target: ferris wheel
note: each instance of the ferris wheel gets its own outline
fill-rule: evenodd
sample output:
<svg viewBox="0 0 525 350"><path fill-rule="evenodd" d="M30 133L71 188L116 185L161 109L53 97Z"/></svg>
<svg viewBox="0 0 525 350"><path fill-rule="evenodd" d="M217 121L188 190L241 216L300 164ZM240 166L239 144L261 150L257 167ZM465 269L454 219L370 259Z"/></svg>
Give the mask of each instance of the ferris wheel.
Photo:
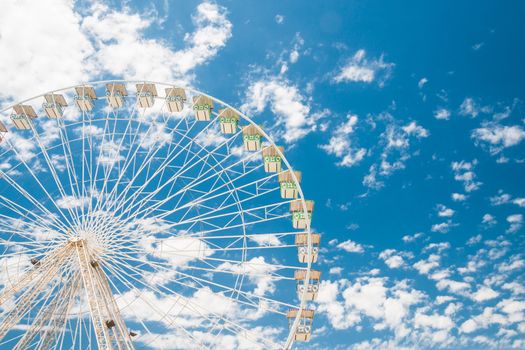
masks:
<svg viewBox="0 0 525 350"><path fill-rule="evenodd" d="M293 169L285 157L283 148L276 145L263 129L235 108L207 94L170 84L146 81L100 81L53 91L16 104L0 113L0 348L25 349L127 349L144 348L167 349L290 349L296 342L310 340L314 313L311 303L317 298L321 272L311 268L318 260L320 237L310 229L314 203L304 198L301 186L301 173Z"/></svg>

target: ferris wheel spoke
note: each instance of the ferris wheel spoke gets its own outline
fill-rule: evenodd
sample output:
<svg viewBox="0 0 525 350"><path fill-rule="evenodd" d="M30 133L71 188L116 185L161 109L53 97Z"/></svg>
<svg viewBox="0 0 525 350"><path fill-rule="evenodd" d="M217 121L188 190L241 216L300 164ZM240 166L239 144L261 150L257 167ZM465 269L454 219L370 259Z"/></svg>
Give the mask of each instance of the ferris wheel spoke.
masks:
<svg viewBox="0 0 525 350"><path fill-rule="evenodd" d="M115 139L116 135L115 131L118 120L118 111L108 109L105 116L103 132L100 136L101 142L95 159L93 159L94 150L93 149L94 142L90 143L90 163L91 173L93 174L91 194L95 193L95 203L89 207L88 214L89 218L91 218L91 214L97 210L102 197L106 195L105 191L107 186L106 175L111 173L115 164L120 161L119 157L120 153L120 147L125 137L126 132L131 124L131 118L129 118L128 123L121 138L121 141L118 145L118 149L114 151ZM104 173L102 176L102 186L100 190L97 187L99 171ZM113 133L111 130L111 121L113 121ZM107 152L107 160L104 156L104 152ZM111 164L110 156L111 157L115 158ZM113 120L111 120L110 115L112 115ZM104 162L100 162L102 158ZM108 133L111 136L107 137ZM95 169L93 171L93 165Z"/></svg>
<svg viewBox="0 0 525 350"><path fill-rule="evenodd" d="M130 198L134 201L138 198L143 189L159 174L163 174L164 169L168 166L171 159L174 159L185 150L188 157L192 153L194 155L190 158L186 158L183 163L175 173L169 179L165 181L154 191L143 199L141 202L147 201L166 187L175 183L180 176L198 164L198 162L194 162L189 166L185 166L188 164L195 158L199 156L197 155L205 148L201 148L196 154L191 152L191 147L195 142L194 140L204 133L207 129L211 127L212 123L210 123L205 127L192 139L188 138L189 140L187 144L172 158L169 154L166 158L166 160L156 171L144 184L140 186ZM210 155L229 141L227 140L218 145L215 149L210 151ZM118 210L126 205L128 200L123 200L121 204L115 209ZM237 133L228 140L234 139L240 134ZM136 205L134 203L128 207L131 209ZM185 138L183 137L179 143Z"/></svg>
<svg viewBox="0 0 525 350"><path fill-rule="evenodd" d="M133 156L128 155L126 158L126 162L117 180L117 184L113 188L112 192L108 196L106 204L111 202L115 203L118 202L120 197L122 197L126 195L129 189L145 167L150 164L151 161L161 148L153 146L149 147L148 153L145 161L141 162L140 166L138 170L135 169L135 163L133 170L133 176L126 187L121 192L118 196L119 198L115 198L117 195L117 191L119 182L126 172L127 169L136 158L136 155L140 147L146 139L146 137L143 137L140 144L137 146ZM171 131L169 135L171 137L176 131L178 127L182 122L182 118L177 125ZM150 128L148 131L153 127L154 123L150 123ZM163 161L166 163L168 158ZM183 140L181 139L177 145ZM190 128L186 131L189 132ZM153 153L150 151L155 150Z"/></svg>
<svg viewBox="0 0 525 350"><path fill-rule="evenodd" d="M230 179L217 188L213 188L214 186L207 192L196 198L195 198L188 202L183 204L184 195L193 189L191 188L197 185L197 184L190 186L186 186L181 190L176 193L173 197L180 195L179 199L171 210L165 212L160 216L163 218L185 209L189 210L197 206L204 206L204 203L213 199L217 199L223 196L227 196L224 201L217 210L224 209L224 204L236 191L240 192L252 186L257 186L259 182L263 183L265 179L274 177L276 175L271 175L264 179L253 181L247 184L242 185L237 188L233 187L234 182L242 177L242 175L234 179ZM147 212L137 212L130 218L134 218L139 215L146 216L152 212L156 208L158 208L166 203L169 199L157 203L152 207L148 208ZM251 198L238 202L244 202L256 198L262 194L258 193ZM215 192L220 189L224 189L224 191L213 194ZM246 174L257 169L255 168L244 174ZM223 173L224 169L219 172ZM266 191L265 193L272 192L270 191Z"/></svg>
<svg viewBox="0 0 525 350"><path fill-rule="evenodd" d="M243 162L245 159L241 160L221 169L221 170L214 173L211 176L201 179L203 177L211 171L215 170L216 167L222 166L222 162L226 161L230 156L226 156L222 161L212 166L205 173L201 173L197 178L190 178L191 182L176 192L168 196L154 205L148 207L144 210L141 209L148 203L149 197L139 203L140 204L136 211L137 215L142 215L144 216L149 214L167 202L175 198L179 195L186 192L191 188L213 177L219 177L235 166ZM170 183L175 183L176 180L182 177L183 172L180 171L176 173L169 179L166 182L163 186L164 186ZM233 137L226 141L226 142L234 139L240 134L238 133L233 136ZM134 205L129 207L128 212L134 209ZM218 147L214 150L210 151L210 155L211 154L220 147ZM207 164L207 160L205 160L203 164ZM254 157L252 155L246 158ZM204 158L200 158L201 161Z"/></svg>
<svg viewBox="0 0 525 350"><path fill-rule="evenodd" d="M47 147L43 143L38 132L37 131L35 126L30 122L31 129L43 156L57 188L63 198L67 198L68 196L61 181L59 177L56 169L52 162L47 151ZM68 206L66 208L72 220L78 224L80 224L78 213ZM72 196L76 199L76 194L72 192ZM57 205L57 209L61 210L60 209Z"/></svg>
<svg viewBox="0 0 525 350"><path fill-rule="evenodd" d="M78 207L75 207L75 210L78 217L79 224L83 224L80 221L80 217L84 217L84 213L85 201L86 197L84 193L84 188L81 189L79 185L79 178L77 174L73 152L71 148L71 142L68 135L66 127L62 119L57 118L57 123L61 140L62 142L62 146L67 172L68 170L69 181L71 192L80 202L80 209L81 213L78 212ZM83 178L81 178L82 184L83 186Z"/></svg>
<svg viewBox="0 0 525 350"><path fill-rule="evenodd" d="M131 161L135 157L129 157L139 133L141 125L143 124L142 118L139 118L139 121L134 133L132 141L129 142L128 154L123 160L124 164L120 168L118 172L119 175L113 187L109 193L106 192L108 179L109 176L113 170L113 165L105 172L103 186L101 193L104 193L105 197L105 201L101 201L101 195L98 199L94 211L102 209L111 198L114 192L117 188L128 167L131 163ZM126 138L129 129L129 137L132 138L132 118L129 118L126 128L122 136L121 136L117 151L115 152L117 157L120 156L121 148ZM154 125L150 123L149 128L146 132L146 136ZM136 104L133 108L132 115L136 112ZM138 152L140 144L135 147L135 152ZM113 144L115 133L112 133L113 138L111 141ZM118 122L117 119L115 122L115 128ZM97 163L97 169L99 164Z"/></svg>
<svg viewBox="0 0 525 350"><path fill-rule="evenodd" d="M189 156L191 146L194 142L195 138L191 139L186 134L192 129L190 128L181 138L177 145L173 148L172 152L175 152L179 147L183 140L189 140L174 156L168 154L162 164L158 167L153 175L148 177L148 179L140 186L139 186L129 198L125 198L131 187L129 185L123 190L119 196L113 203L120 203L113 211L117 211L126 206L132 209L135 205L135 200L139 197L142 192L159 174L164 175L164 170L170 163L172 159L175 159L184 152ZM166 187L171 184L174 183L181 172L189 168L185 166L195 157L189 159L185 159L183 163L175 174L161 185L154 191L143 199L141 203L147 201ZM195 136L198 137L211 127L212 123L210 123ZM127 203L131 200L131 204ZM196 125L195 121L193 125Z"/></svg>
<svg viewBox="0 0 525 350"><path fill-rule="evenodd" d="M65 167L67 172L71 193L74 199L83 202L83 197L81 196L80 189L78 185L78 178L76 174L75 166L73 158L71 151L70 143L69 139L67 135L67 131L61 119L57 118L57 124L58 132L60 136L64 160L66 165ZM77 223L80 223L80 214L77 207L74 208L77 220ZM43 151L46 148L42 148ZM83 208L82 204L80 207Z"/></svg>
<svg viewBox="0 0 525 350"><path fill-rule="evenodd" d="M235 210L230 212L213 215L209 215L217 212L220 210L215 209L207 213L195 216L194 217L169 224L166 228L172 228L189 224L199 223L200 224L205 224L218 230L243 226L246 224L253 224L269 220L285 218L290 216L289 213L278 215L280 214L273 214L274 210L282 207L290 203L292 201L281 201L283 202L274 203L258 207L245 209L241 211L239 210ZM232 220L223 226L214 224L210 220L226 218L226 217L235 218L242 214L245 216L249 216L255 219L254 221L248 221L239 225L230 225Z"/></svg>
<svg viewBox="0 0 525 350"><path fill-rule="evenodd" d="M55 215L52 213L44 206L32 196L32 195L9 176L0 169L0 177L6 180L6 181L12 187L20 194L43 212L47 214L52 221L56 223L57 226L63 229L67 229L61 221L57 219ZM50 201L60 214L62 218L64 218L66 222L70 224L69 220L66 218L55 201L43 186L42 184L36 177L32 170L28 168L29 173L33 176L39 186L45 193ZM27 165L24 161L24 164L27 168Z"/></svg>
<svg viewBox="0 0 525 350"><path fill-rule="evenodd" d="M23 224L27 226L38 227L44 227L52 231L51 227L54 227L55 230L60 230L60 226L57 226L55 221L43 217L39 214L34 211L36 210L31 210L22 206L21 204L15 202L4 196L0 195L0 204L9 211L14 213L19 217L15 218L8 216L4 214L0 214L0 216L8 221L19 220L25 219Z"/></svg>

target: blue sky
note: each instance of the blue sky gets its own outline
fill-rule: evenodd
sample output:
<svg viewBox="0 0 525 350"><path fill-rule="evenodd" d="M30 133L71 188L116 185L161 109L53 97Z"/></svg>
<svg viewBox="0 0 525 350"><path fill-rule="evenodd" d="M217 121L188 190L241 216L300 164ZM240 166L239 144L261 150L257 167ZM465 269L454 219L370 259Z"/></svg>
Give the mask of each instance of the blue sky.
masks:
<svg viewBox="0 0 525 350"><path fill-rule="evenodd" d="M53 0L40 2L8 1L0 16L0 97L4 104L82 81L118 78L182 82L241 108L285 147L288 161L303 172L303 192L316 202L313 229L322 234L322 258L317 267L322 271L323 283L316 309L314 337L305 349L525 349L525 270L523 217L525 206L524 166L525 120L523 101L525 46L523 17L525 5L519 2L416 1L396 2L362 1L290 1L284 2L234 1L203 2L199 1L102 1L98 2ZM34 25L21 25L23 18Z"/></svg>

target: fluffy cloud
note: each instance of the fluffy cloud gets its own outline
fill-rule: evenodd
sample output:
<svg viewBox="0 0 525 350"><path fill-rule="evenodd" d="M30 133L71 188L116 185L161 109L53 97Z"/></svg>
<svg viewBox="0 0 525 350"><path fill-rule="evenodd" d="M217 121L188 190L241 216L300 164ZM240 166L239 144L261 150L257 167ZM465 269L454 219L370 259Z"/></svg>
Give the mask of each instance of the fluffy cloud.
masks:
<svg viewBox="0 0 525 350"><path fill-rule="evenodd" d="M406 333L405 323L411 312L411 307L421 302L425 295L420 292L411 288L404 282L389 283L386 278L368 277L362 277L353 282L344 279L335 282L327 281L322 282L318 299L318 311L326 315L333 327L337 329L347 329L361 323L366 317L371 323L376 330L389 329L399 333Z"/></svg>
<svg viewBox="0 0 525 350"><path fill-rule="evenodd" d="M238 264L233 264L229 262L225 262L217 267L218 270L232 271L232 272L245 275L255 284L254 294L259 296L270 294L275 291L275 285L271 274L276 268L272 265L266 262L264 256L259 256Z"/></svg>
<svg viewBox="0 0 525 350"><path fill-rule="evenodd" d="M156 258L168 261L175 266L183 266L196 259L203 259L213 254L213 250L210 249L208 245L198 238L183 235L173 236L159 240L159 239L152 235L146 235L138 242L145 252Z"/></svg>
<svg viewBox="0 0 525 350"><path fill-rule="evenodd" d="M379 254L379 258L382 259L389 268L394 269L399 268L405 265L405 262L402 255L401 254L397 254L397 251L393 249L388 249L383 251Z"/></svg>
<svg viewBox="0 0 525 350"><path fill-rule="evenodd" d="M66 0L33 1L27 0L7 0L2 3L2 10L0 14L0 79L2 85L0 89L0 97L17 99L28 98L35 94L79 82L89 80L94 70L94 66L88 59L94 52L93 46L81 29L81 20L73 8L74 2ZM21 23L30 23L30 25L21 25Z"/></svg>
<svg viewBox="0 0 525 350"><path fill-rule="evenodd" d="M449 119L451 114L450 111L444 108L441 108L434 111L434 117L439 120L447 120Z"/></svg>
<svg viewBox="0 0 525 350"><path fill-rule="evenodd" d="M467 199L467 196L463 194L457 193L452 193L451 198L455 201L457 202L464 201Z"/></svg>
<svg viewBox="0 0 525 350"><path fill-rule="evenodd" d="M471 162L464 161L456 162L451 162L451 167L454 173L454 178L455 180L463 183L464 189L467 192L471 192L477 190L483 184L476 180L476 175L473 170L477 164L477 160L475 160Z"/></svg>
<svg viewBox="0 0 525 350"><path fill-rule="evenodd" d="M491 108L486 106L481 106L475 99L471 97L466 97L460 106L459 110L459 114L463 116L469 116L473 118L477 117L480 113L486 113L490 112Z"/></svg>
<svg viewBox="0 0 525 350"><path fill-rule="evenodd" d="M299 87L286 80L276 77L270 77L255 81L253 81L247 89L244 105L240 108L248 114L261 113L268 107L277 117L275 124L275 130L278 137L282 137L287 143L292 143L303 137L312 131L316 129L316 121L324 116L325 112L317 113L312 113L310 105L307 98L301 93Z"/></svg>
<svg viewBox="0 0 525 350"><path fill-rule="evenodd" d="M328 144L319 146L328 153L334 155L341 160L336 165L344 167L350 167L356 165L363 159L366 154L366 149L352 147L350 135L354 133L354 128L358 121L358 117L355 115L348 115L346 121L335 128Z"/></svg>
<svg viewBox="0 0 525 350"><path fill-rule="evenodd" d="M512 214L514 215L509 215L506 220L510 225L508 229L507 230L508 233L514 233L521 229L521 228L523 224L523 215L521 214Z"/></svg>
<svg viewBox="0 0 525 350"><path fill-rule="evenodd" d="M114 10L102 3L96 3L83 13L79 13L74 7L74 2L67 0L27 1L8 0L2 6L0 17L0 80L7 85L0 88L2 98L10 98L19 99L56 88L90 80L104 73L130 79L148 79L166 81L192 81L191 72L198 66L204 64L217 55L219 50L224 47L231 36L232 24L227 18L225 8L209 2L202 2L197 8L193 18L195 30L184 35L184 47L179 50L172 49L168 43L158 39L148 39L144 33L155 21L155 16L151 13L135 13L126 7L121 11ZM31 23L31 26L21 26L20 23Z"/></svg>
<svg viewBox="0 0 525 350"><path fill-rule="evenodd" d="M488 124L483 127L473 130L471 137L479 144L487 145L492 153L498 153L505 148L511 147L519 144L525 137L525 131L522 127L517 125L511 126L503 126L495 124Z"/></svg>
<svg viewBox="0 0 525 350"><path fill-rule="evenodd" d="M382 148L379 164L373 164L369 169L369 173L363 178L363 184L370 188L378 189L385 186L381 178L388 177L397 171L405 168L405 162L411 157L410 148L413 141L428 137L429 133L428 130L419 125L414 120L405 125L399 125L390 114L384 113L381 117L389 122L386 127L384 132L380 136L380 141L379 143Z"/></svg>
<svg viewBox="0 0 525 350"><path fill-rule="evenodd" d="M363 49L359 49L354 55L340 70L333 79L335 83L348 82L355 82L372 83L373 81L377 81L378 85L382 87L391 74L394 64L385 62L383 56L378 59L372 59L370 60L366 58L366 51Z"/></svg>
<svg viewBox="0 0 525 350"><path fill-rule="evenodd" d="M91 15L86 17L82 22L82 27L94 43L97 50L95 56L98 69L104 72L130 79L142 79L146 77L151 80L170 81L190 79L187 75L198 66L205 63L215 56L231 37L232 25L226 16L226 9L215 4L203 1L197 8L192 18L195 26L195 31L184 35L185 47L179 50L173 50L168 43L161 40L145 38L144 31L151 26L155 18L151 16L142 16L126 8L122 11L115 11L102 4L93 5L90 11Z"/></svg>
<svg viewBox="0 0 525 350"><path fill-rule="evenodd" d="M494 290L490 287L485 286L481 286L472 296L473 300L480 302L493 299L499 296L499 293Z"/></svg>
<svg viewBox="0 0 525 350"><path fill-rule="evenodd" d="M364 248L362 245L351 240L347 240L347 241L342 242L337 245L337 248L344 250L350 253L362 253L364 252Z"/></svg>
<svg viewBox="0 0 525 350"><path fill-rule="evenodd" d="M437 207L438 215L440 217L451 217L453 216L455 212L453 209L449 208L441 204L440 203Z"/></svg>

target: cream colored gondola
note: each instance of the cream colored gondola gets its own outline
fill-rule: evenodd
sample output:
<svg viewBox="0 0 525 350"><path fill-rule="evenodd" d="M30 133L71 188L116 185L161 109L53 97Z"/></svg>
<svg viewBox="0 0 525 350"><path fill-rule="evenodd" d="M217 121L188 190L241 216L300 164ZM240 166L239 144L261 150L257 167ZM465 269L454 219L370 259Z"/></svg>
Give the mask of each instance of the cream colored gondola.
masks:
<svg viewBox="0 0 525 350"><path fill-rule="evenodd" d="M289 327L291 327L295 320L299 312L301 312L299 325L295 331L294 338L295 341L309 341L311 336L312 327L314 314L314 310L304 309L301 311L298 309L292 309L288 311L287 316L289 323Z"/></svg>
<svg viewBox="0 0 525 350"><path fill-rule="evenodd" d="M107 83L106 86L106 94L108 103L111 107L115 109L120 108L124 105L124 97L128 96L128 94L125 85L122 83Z"/></svg>
<svg viewBox="0 0 525 350"><path fill-rule="evenodd" d="M261 147L262 136L258 128L254 125L249 125L242 128L243 133L244 149L248 151L258 151L262 148Z"/></svg>
<svg viewBox="0 0 525 350"><path fill-rule="evenodd" d="M143 84L136 84L138 100L139 107L144 108L148 108L153 106L155 101L155 97L158 96L155 84L147 83Z"/></svg>
<svg viewBox="0 0 525 350"><path fill-rule="evenodd" d="M213 100L207 96L201 95L193 96L193 107L195 114L196 119L199 121L209 121L211 117L211 112L213 108Z"/></svg>
<svg viewBox="0 0 525 350"><path fill-rule="evenodd" d="M184 89L180 88L165 88L166 98L166 102L168 110L173 113L176 112L182 112L184 108L184 104L187 99L186 94Z"/></svg>
<svg viewBox="0 0 525 350"><path fill-rule="evenodd" d="M298 185L300 184L302 175L300 171L294 171L295 176L297 179L297 183L294 181L291 170L286 170L288 171L283 172L278 175L278 180L280 185L281 193L281 197L284 199L293 199L298 197Z"/></svg>
<svg viewBox="0 0 525 350"><path fill-rule="evenodd" d="M59 94L47 94L43 96L45 97L46 102L43 103L43 108L49 118L61 118L63 115L63 108L67 106L67 103L63 95Z"/></svg>
<svg viewBox="0 0 525 350"><path fill-rule="evenodd" d="M317 270L310 270L310 275L308 287L306 289L306 300L312 301L316 299L319 289L320 280L321 272ZM296 281L296 287L298 298L302 298L303 293L305 289L305 281L307 270L296 270L294 273L294 277Z"/></svg>
<svg viewBox="0 0 525 350"><path fill-rule="evenodd" d="M75 102L77 106L80 110L84 112L91 111L94 106L94 100L97 99L96 92L92 86L79 86L75 88L76 93L75 98Z"/></svg>
<svg viewBox="0 0 525 350"><path fill-rule="evenodd" d="M16 128L22 130L28 130L31 128L30 119L33 119L37 117L36 113L31 105L17 105L13 107L13 113L11 114L11 118Z"/></svg>
<svg viewBox="0 0 525 350"><path fill-rule="evenodd" d="M297 229L305 229L311 222L312 215L314 206L314 202L310 200L305 201L308 215L306 217L301 200L297 200L290 202L290 211L292 214L292 219L293 227Z"/></svg>
<svg viewBox="0 0 525 350"><path fill-rule="evenodd" d="M262 154L264 166L266 172L281 172L281 166L282 160L279 154L278 149L282 154L285 148L277 146L267 146L262 149Z"/></svg>
<svg viewBox="0 0 525 350"><path fill-rule="evenodd" d="M295 243L298 249L298 260L302 263L307 263L309 255L308 252L308 235L305 233L300 233L295 236ZM311 236L312 245L310 253L310 263L316 263L318 259L320 240L320 235L318 234L312 233Z"/></svg>
<svg viewBox="0 0 525 350"><path fill-rule="evenodd" d="M233 134L237 131L239 123L239 115L232 109L230 108L220 109L218 117L220 124L221 132L225 134Z"/></svg>

